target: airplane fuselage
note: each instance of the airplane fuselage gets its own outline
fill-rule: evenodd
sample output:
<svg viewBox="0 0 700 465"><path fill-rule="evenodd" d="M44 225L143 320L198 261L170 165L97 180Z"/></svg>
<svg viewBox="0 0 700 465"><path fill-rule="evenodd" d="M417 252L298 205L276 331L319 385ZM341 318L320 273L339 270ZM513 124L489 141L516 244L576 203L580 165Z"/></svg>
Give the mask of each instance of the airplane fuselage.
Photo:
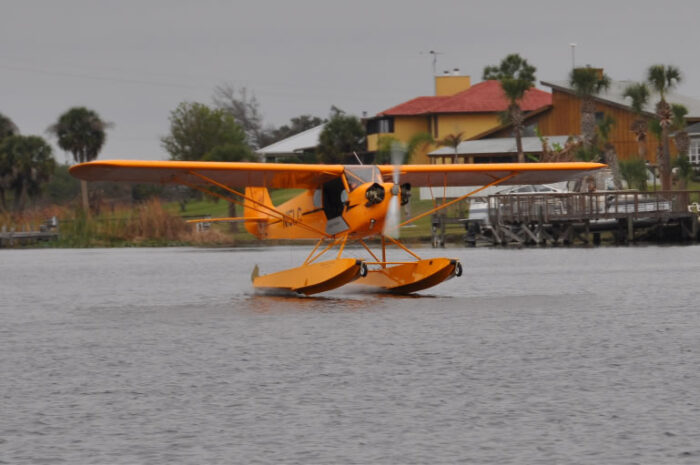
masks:
<svg viewBox="0 0 700 465"><path fill-rule="evenodd" d="M382 234L392 197L400 195L400 187L391 182L383 182L375 166L359 167L366 171L361 178L349 169L342 176L331 181L314 190L307 190L274 208L284 216L276 219L269 214L267 222L250 222L245 225L251 233L262 239L306 239L326 237L334 238L347 235L352 240ZM247 188L246 195L261 203L269 203L269 196L265 188ZM264 211L256 211L255 204L247 203L245 217L261 217Z"/></svg>

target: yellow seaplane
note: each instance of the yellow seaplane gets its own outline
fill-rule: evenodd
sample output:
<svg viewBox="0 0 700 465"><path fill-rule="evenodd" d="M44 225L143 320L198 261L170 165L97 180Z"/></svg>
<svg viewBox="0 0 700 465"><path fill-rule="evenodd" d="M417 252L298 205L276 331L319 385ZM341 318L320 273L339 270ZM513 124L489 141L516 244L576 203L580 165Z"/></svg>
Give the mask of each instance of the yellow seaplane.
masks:
<svg viewBox="0 0 700 465"><path fill-rule="evenodd" d="M219 221L242 221L249 232L260 239L317 239L316 245L299 267L262 275L255 268L252 279L255 289L292 292L309 295L331 290L352 282L385 292L405 294L429 288L462 273L462 267L458 260L450 258L421 258L398 240L399 228L463 200L491 186L514 184L546 184L575 178L607 165L581 162L426 165L334 165L262 163L112 160L83 163L71 167L70 173L81 180L169 184L180 184L242 206L245 216L238 218L220 218ZM432 190L445 190L449 186L477 186L460 197L434 204L432 209L401 222L400 205L408 203L411 187L428 187ZM301 194L279 205L272 205L269 188L290 188L305 189ZM348 242L356 242L367 252L367 259L344 258L343 253ZM396 247L408 256L404 261L388 261L386 247ZM380 245L373 251L366 239L376 236Z"/></svg>

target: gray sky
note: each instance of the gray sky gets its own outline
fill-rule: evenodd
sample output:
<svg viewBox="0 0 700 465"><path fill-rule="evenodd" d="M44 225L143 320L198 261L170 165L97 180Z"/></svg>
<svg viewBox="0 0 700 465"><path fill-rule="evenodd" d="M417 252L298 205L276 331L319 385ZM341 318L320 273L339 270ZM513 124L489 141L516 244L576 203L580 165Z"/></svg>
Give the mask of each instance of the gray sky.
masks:
<svg viewBox="0 0 700 465"><path fill-rule="evenodd" d="M168 132L168 115L182 100L210 103L214 87L223 83L247 87L257 95L266 122L278 126L299 114L327 115L332 104L359 116L364 111L372 114L411 98L433 93L430 49L440 51L437 70L459 68L478 83L484 66L498 63L507 53L518 52L537 67L537 80L564 80L571 66L570 42L576 42L576 64L603 67L612 78L642 80L646 67L655 63L679 65L685 79L678 92L700 98L700 59L697 51L700 40L700 1L595 1L424 1L377 0L213 1L0 0L0 112L13 119L23 133L45 135L46 128L69 106L84 105L96 110L105 120L115 123L100 158L168 158L158 139ZM64 153L56 149L56 159L64 161Z"/></svg>

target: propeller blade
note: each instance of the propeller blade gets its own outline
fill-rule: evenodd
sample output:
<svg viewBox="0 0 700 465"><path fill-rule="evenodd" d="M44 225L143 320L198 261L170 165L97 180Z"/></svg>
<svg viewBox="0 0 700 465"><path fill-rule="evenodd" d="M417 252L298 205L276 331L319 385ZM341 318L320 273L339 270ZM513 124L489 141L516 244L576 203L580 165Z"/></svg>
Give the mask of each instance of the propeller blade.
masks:
<svg viewBox="0 0 700 465"><path fill-rule="evenodd" d="M392 195L387 212L385 219L384 226L383 235L397 239L399 235L400 211L399 206L399 200L398 195Z"/></svg>
<svg viewBox="0 0 700 465"><path fill-rule="evenodd" d="M391 161L394 168L393 173L393 181L394 185L391 190L391 196L389 205L385 219L383 234L398 240L399 235L400 213L400 183L400 168L405 157L405 153L399 143L393 143L391 153Z"/></svg>
<svg viewBox="0 0 700 465"><path fill-rule="evenodd" d="M394 168L393 175L393 183L399 185L400 167L403 163L405 156L405 152L403 151L401 145L397 142L392 143L391 158L391 162Z"/></svg>

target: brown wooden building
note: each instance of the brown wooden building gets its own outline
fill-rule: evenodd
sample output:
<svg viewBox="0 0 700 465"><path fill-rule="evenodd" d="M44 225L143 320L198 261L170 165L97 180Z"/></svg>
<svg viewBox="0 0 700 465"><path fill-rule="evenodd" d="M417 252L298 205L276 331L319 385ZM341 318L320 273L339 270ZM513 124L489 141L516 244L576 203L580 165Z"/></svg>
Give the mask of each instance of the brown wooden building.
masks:
<svg viewBox="0 0 700 465"><path fill-rule="evenodd" d="M534 135L536 128L542 136L580 135L581 131L581 107L582 101L566 81L544 82L540 83L552 89L552 105L527 115L525 122L525 134ZM638 155L638 143L630 127L637 117L629 105L630 101L623 97L624 90L632 81L613 81L609 89L595 98L596 108L596 119L602 119L606 114L614 117L615 123L610 135L610 141L614 144L620 159L630 159ZM700 122L700 100L672 93L667 96L668 103L681 103L689 109L686 119L689 124ZM507 125L477 135L474 139L507 137L512 136L512 128ZM650 162L655 163L658 140L649 132L647 139L647 157ZM644 114L647 120L654 119L655 104L659 99L658 94L652 93ZM671 143L672 155L675 155L675 145Z"/></svg>

